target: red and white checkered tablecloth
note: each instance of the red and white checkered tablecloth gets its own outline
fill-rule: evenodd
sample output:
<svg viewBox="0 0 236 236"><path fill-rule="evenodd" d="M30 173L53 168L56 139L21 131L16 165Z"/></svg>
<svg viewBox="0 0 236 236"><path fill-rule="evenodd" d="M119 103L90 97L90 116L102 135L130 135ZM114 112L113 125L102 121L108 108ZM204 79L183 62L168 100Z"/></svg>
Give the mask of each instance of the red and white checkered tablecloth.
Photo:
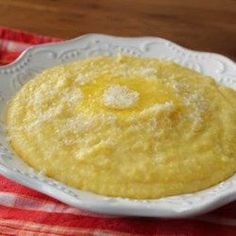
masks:
<svg viewBox="0 0 236 236"><path fill-rule="evenodd" d="M168 220L153 218L117 217L111 217L104 215L98 215L87 212L71 207L52 198L16 183L0 175L0 235L32 236L61 235L68 235L72 236L83 235L99 236L108 235L140 235L181 236L198 236L196 235L225 236L236 235L236 202L229 204L226 206L207 214L190 219ZM60 41L60 39L47 37L11 29L0 27L0 65L9 63L15 59L23 50L32 45L56 41Z"/></svg>

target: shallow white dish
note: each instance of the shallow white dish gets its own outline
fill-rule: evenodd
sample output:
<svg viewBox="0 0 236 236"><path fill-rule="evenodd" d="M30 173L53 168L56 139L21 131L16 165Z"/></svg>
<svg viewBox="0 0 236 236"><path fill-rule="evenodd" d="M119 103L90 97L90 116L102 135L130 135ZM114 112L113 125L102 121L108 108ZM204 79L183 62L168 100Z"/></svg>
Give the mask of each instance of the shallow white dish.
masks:
<svg viewBox="0 0 236 236"><path fill-rule="evenodd" d="M122 53L145 57L156 57L175 61L181 64L215 78L218 82L236 89L236 64L228 58L217 54L192 51L184 48L164 39L153 37L125 38L96 34L89 34L75 39L59 43L54 43L33 47L27 50L13 63L9 65L0 67L0 165L0 173L11 179L24 185L44 193L73 206L96 212L116 215L145 216L166 217L173 218L191 216L206 212L223 205L236 199L236 175L225 181L209 189L191 194L187 194L164 198L157 200L135 200L106 197L87 192L74 189L54 180L41 175L26 165L15 155L11 151L8 145L4 125L4 110L9 99L19 90L22 85L36 74L48 67L86 57L96 55L113 55L118 53Z"/></svg>

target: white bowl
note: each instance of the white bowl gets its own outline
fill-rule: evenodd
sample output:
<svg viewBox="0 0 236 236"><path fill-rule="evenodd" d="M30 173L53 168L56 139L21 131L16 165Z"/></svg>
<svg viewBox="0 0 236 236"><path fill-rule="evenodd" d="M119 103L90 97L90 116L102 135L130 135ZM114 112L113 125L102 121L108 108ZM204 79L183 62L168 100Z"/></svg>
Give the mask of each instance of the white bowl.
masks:
<svg viewBox="0 0 236 236"><path fill-rule="evenodd" d="M74 189L52 179L46 177L36 172L12 153L8 145L4 124L4 110L8 101L20 88L25 82L44 69L55 65L95 55L113 55L118 53L122 53L145 57L153 57L173 60L183 65L213 77L220 83L236 89L236 64L228 58L217 54L192 51L184 48L164 39L153 37L125 38L96 34L90 34L71 40L58 43L53 43L32 47L26 51L12 64L0 67L0 113L1 117L0 124L0 173L13 180L24 185L55 198L72 206L89 210L94 212L117 215L167 217L172 218L191 216L209 211L232 201L236 199L236 175L217 185L208 189L194 193L168 197L156 200L137 200L107 197L87 192Z"/></svg>

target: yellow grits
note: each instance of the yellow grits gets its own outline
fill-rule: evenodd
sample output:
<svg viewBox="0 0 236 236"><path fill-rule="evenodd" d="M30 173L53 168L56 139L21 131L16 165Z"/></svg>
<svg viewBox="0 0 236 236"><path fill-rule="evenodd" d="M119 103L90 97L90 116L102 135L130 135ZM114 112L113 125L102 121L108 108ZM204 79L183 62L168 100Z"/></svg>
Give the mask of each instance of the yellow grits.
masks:
<svg viewBox="0 0 236 236"><path fill-rule="evenodd" d="M11 145L14 150L24 161L37 170L60 181L76 188L104 195L140 199L153 199L171 195L194 192L216 184L235 174L236 167L236 92L232 89L218 85L210 78L171 62L127 56L118 56L114 57L98 57L86 59L48 69L24 85L11 101L7 113L7 126Z"/></svg>

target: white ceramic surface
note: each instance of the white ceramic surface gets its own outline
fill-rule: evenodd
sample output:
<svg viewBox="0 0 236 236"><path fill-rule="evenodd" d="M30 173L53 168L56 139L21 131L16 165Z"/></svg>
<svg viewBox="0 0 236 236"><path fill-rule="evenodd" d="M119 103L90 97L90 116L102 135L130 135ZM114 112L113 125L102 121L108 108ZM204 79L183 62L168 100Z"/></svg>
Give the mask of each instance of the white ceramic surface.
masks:
<svg viewBox="0 0 236 236"><path fill-rule="evenodd" d="M236 64L226 57L217 54L193 51L184 48L164 39L151 37L129 38L125 38L96 34L89 34L75 39L59 43L54 43L33 47L27 50L13 63L9 65L0 67L0 157L0 173L11 179L24 185L42 192L70 205L95 212L118 215L168 217L173 218L191 216L206 212L236 199L236 175L225 181L209 189L191 194L187 194L164 198L157 200L133 200L127 199L106 197L87 192L77 190L69 187L59 182L41 175L33 170L25 164L15 155L11 151L8 145L5 132L4 115L4 110L8 101L20 88L25 82L44 69L55 65L95 55L113 55L119 53L134 55L144 57L155 57L172 60L198 71L215 78L220 83L236 89Z"/></svg>

